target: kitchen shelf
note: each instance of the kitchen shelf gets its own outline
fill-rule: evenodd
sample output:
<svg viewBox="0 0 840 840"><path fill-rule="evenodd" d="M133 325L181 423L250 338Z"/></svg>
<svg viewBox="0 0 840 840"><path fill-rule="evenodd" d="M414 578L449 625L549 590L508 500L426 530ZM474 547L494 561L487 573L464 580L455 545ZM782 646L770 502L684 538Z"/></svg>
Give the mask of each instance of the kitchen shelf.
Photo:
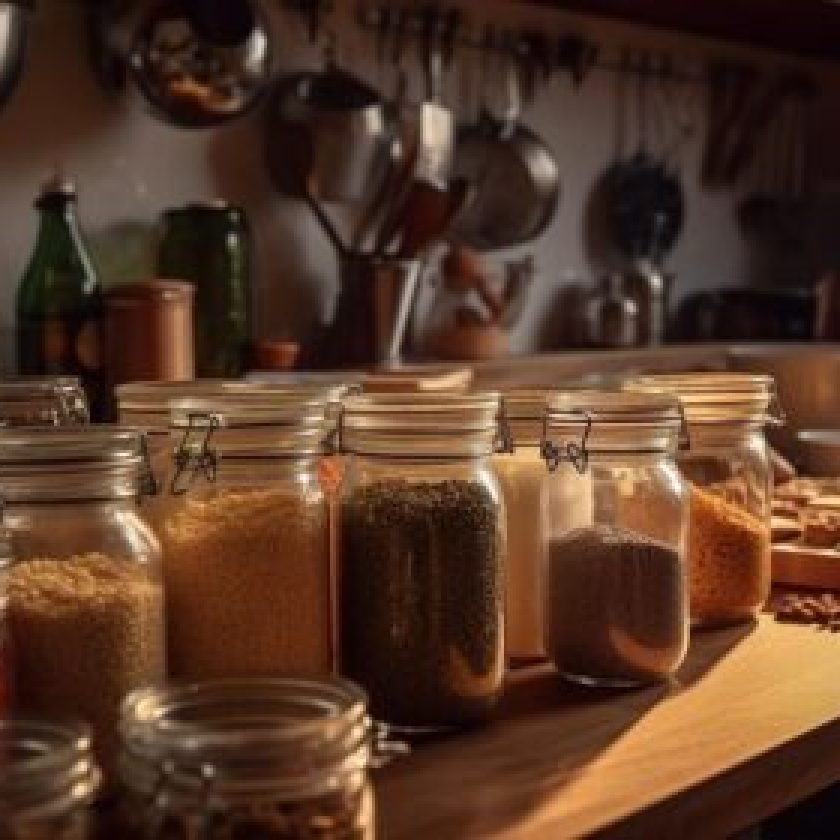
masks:
<svg viewBox="0 0 840 840"><path fill-rule="evenodd" d="M414 755L395 761L378 779L383 835L391 840L413 840L420 837L438 840L560 840L567 837L639 838L676 837L687 840L727 836L840 781L840 635L807 627L779 624L767 615L754 627L695 634L690 655L674 687L620 693L601 693L565 687L547 665L524 670L513 676L501 719L485 729L415 749Z"/></svg>
<svg viewBox="0 0 840 840"><path fill-rule="evenodd" d="M553 7L571 12L616 18L627 22L741 43L746 45L773 49L795 54L840 60L840 4L826 0L801 0L793 5L787 0L676 0L669 2L658 0L519 0L531 4Z"/></svg>

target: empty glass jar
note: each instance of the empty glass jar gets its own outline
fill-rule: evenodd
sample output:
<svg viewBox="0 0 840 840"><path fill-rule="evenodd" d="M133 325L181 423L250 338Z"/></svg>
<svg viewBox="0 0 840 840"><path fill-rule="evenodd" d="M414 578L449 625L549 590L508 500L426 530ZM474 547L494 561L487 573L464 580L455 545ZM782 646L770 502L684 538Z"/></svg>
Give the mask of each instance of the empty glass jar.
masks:
<svg viewBox="0 0 840 840"><path fill-rule="evenodd" d="M686 653L688 637L688 599L684 558L687 523L687 492L674 459L680 435L681 417L674 397L603 390L582 390L559 393L549 399L543 449L549 472L548 557L545 582L546 650L561 674L572 681L595 686L634 686L667 678L678 668ZM576 514L569 517L569 498L575 499Z"/></svg>
<svg viewBox="0 0 840 840"><path fill-rule="evenodd" d="M20 719L0 721L0 833L1 840L88 840L93 838L90 809L100 785L100 773L92 754L90 734L85 726Z"/></svg>
<svg viewBox="0 0 840 840"><path fill-rule="evenodd" d="M769 596L771 579L771 516L772 470L764 429L768 423L781 421L781 411L775 399L773 377L738 373L689 373L646 377L630 386L642 390L667 390L680 400L687 422L690 447L679 455L679 466L691 487L689 543L690 595L692 621L695 626L721 626L754 620Z"/></svg>
<svg viewBox="0 0 840 840"><path fill-rule="evenodd" d="M123 706L121 778L124 795L122 837L149 840L224 840L241 837L271 840L374 840L374 796L368 773L374 755L375 741L363 691L347 681L276 678L228 681L146 688L131 695Z"/></svg>
<svg viewBox="0 0 840 840"><path fill-rule="evenodd" d="M490 457L500 446L500 402L497 394L453 395L381 394L347 398L339 429L342 451L350 455L342 493L340 528L340 561L341 663L343 671L369 692L373 714L390 724L412 730L441 730L486 719L501 694L504 671L504 507Z"/></svg>

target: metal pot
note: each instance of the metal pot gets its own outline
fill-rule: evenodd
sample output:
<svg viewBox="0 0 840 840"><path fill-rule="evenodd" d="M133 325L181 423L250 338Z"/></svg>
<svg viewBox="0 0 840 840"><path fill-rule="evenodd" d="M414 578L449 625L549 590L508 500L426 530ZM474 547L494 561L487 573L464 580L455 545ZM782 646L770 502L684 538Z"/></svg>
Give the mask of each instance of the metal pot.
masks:
<svg viewBox="0 0 840 840"><path fill-rule="evenodd" d="M542 138L519 122L519 89L514 67L509 65L507 78L509 102L505 119L497 120L484 107L478 123L459 133L453 175L467 180L473 188L472 196L453 227L453 236L478 250L493 250L523 244L536 238L546 229L555 215L560 195L560 177L556 158Z"/></svg>
<svg viewBox="0 0 840 840"><path fill-rule="evenodd" d="M390 150L395 134L395 126L387 105L376 91L357 78L333 66L320 73L299 73L280 80L269 102L267 132L267 155L269 170L276 187L282 192L319 201L357 202L370 195L371 184L378 183L390 161Z"/></svg>
<svg viewBox="0 0 840 840"><path fill-rule="evenodd" d="M27 46L33 4L33 0L4 0L0 5L0 106L4 105L14 90L21 75Z"/></svg>
<svg viewBox="0 0 840 840"><path fill-rule="evenodd" d="M197 128L214 126L240 116L252 109L267 89L273 69L273 36L264 10L257 0L159 0L146 4L138 24L134 24L135 14L128 23L132 27L127 62L132 77L156 113L166 121L180 127Z"/></svg>

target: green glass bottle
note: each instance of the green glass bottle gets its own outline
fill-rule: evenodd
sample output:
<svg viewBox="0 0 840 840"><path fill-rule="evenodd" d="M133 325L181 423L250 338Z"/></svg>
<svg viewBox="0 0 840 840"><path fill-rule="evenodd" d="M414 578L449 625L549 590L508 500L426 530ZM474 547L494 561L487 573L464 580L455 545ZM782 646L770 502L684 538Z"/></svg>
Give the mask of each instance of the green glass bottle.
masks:
<svg viewBox="0 0 840 840"><path fill-rule="evenodd" d="M40 216L40 224L32 256L18 288L17 303L17 359L19 373L27 375L75 375L79 377L87 393L93 419L100 419L105 403L100 350L102 302L101 286L81 234L76 211L76 190L72 183L57 177L47 183L35 204Z"/></svg>
<svg viewBox="0 0 840 840"><path fill-rule="evenodd" d="M163 232L158 261L158 273L161 278L189 281L196 287L195 310L196 372L199 377L237 377L244 371L251 334L251 234L246 214L242 209L218 200L208 204L196 203L166 211L163 218Z"/></svg>

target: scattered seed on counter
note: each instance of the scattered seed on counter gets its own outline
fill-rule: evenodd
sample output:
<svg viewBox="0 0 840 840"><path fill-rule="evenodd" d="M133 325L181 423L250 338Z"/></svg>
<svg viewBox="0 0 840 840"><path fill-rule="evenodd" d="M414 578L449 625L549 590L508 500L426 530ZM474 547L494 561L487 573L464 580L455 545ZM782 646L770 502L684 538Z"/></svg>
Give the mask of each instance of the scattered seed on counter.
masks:
<svg viewBox="0 0 840 840"><path fill-rule="evenodd" d="M791 593L782 596L774 610L776 620L783 623L812 624L833 633L840 632L840 596L832 593L823 593L819 595L808 595L796 593Z"/></svg>

